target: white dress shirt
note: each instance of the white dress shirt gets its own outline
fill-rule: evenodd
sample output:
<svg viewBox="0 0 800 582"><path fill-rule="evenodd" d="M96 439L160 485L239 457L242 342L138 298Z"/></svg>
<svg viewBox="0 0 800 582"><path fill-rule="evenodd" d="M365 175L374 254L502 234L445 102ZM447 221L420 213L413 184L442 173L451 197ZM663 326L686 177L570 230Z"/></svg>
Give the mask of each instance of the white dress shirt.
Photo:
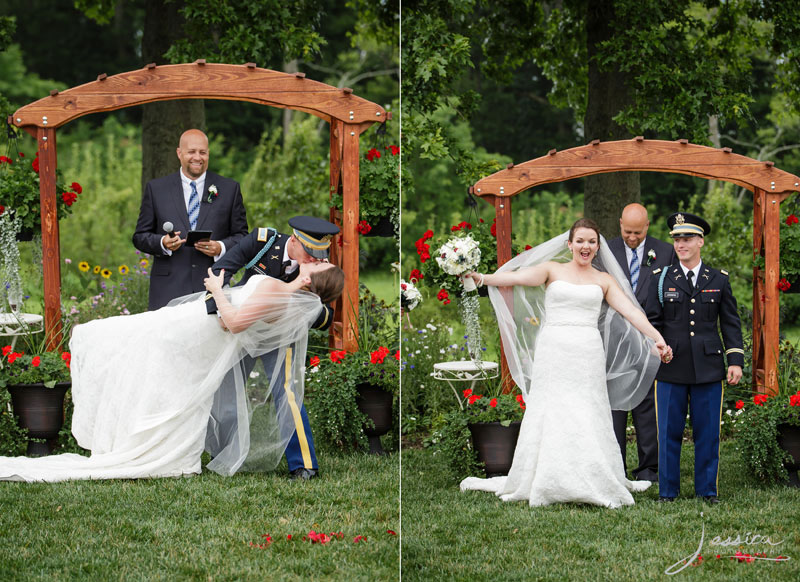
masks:
<svg viewBox="0 0 800 582"><path fill-rule="evenodd" d="M191 194L191 182L194 181L195 183L199 201L202 203L202 197L204 192L204 188L206 176L206 171L198 178L193 180L184 175L182 168L179 171L184 198L184 202L188 217L189 201ZM222 241L217 241L220 245L221 249L219 254L214 257L215 262L224 256L226 248ZM164 247L162 236L161 243L162 252L166 255L171 256L172 251ZM185 239L186 233L182 233Z"/></svg>

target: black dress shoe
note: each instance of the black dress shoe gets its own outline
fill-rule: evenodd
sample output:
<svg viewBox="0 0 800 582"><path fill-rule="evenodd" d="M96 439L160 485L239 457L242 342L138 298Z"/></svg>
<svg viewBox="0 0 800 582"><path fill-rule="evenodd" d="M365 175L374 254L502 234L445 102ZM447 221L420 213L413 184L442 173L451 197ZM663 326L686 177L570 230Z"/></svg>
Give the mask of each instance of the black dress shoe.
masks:
<svg viewBox="0 0 800 582"><path fill-rule="evenodd" d="M659 503L675 502L675 497L668 497L660 496L658 500Z"/></svg>
<svg viewBox="0 0 800 582"><path fill-rule="evenodd" d="M658 477L657 473L649 469L645 469L640 472L634 476L634 480L644 480L656 483L658 482Z"/></svg>
<svg viewBox="0 0 800 582"><path fill-rule="evenodd" d="M318 477L318 470L301 467L290 472L290 480L309 480Z"/></svg>
<svg viewBox="0 0 800 582"><path fill-rule="evenodd" d="M703 497L704 501L705 501L710 504L717 504L721 503L717 496L713 495L709 495L711 496L705 496Z"/></svg>

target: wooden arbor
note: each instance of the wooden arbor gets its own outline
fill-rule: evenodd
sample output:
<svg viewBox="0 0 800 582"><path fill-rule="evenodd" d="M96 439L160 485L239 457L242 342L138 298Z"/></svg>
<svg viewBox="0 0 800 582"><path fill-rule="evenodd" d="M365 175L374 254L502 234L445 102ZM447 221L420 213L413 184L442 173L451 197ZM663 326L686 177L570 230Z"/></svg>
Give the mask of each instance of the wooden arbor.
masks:
<svg viewBox="0 0 800 582"><path fill-rule="evenodd" d="M506 169L481 179L470 188L470 192L481 197L494 206L497 220L498 267L511 259L511 197L534 186L597 174L621 171L646 171L681 173L709 179L732 182L753 192L754 204L753 257L764 256L765 268L753 267L753 377L759 391L774 394L778 391L777 374L779 330L779 291L777 287L779 268L780 203L794 192L800 191L800 179L774 167L773 162L763 162L732 153L730 148L717 149L691 144L684 140L674 142L642 139L637 137L632 140L609 142L593 141L587 145L559 152L552 150L545 156L516 165L510 164Z"/></svg>
<svg viewBox="0 0 800 582"><path fill-rule="evenodd" d="M60 337L60 266L59 233L56 209L56 129L81 116L159 101L178 99L216 99L246 101L310 113L330 123L330 193L340 192L344 198L341 213L331 211L331 217L341 228L340 240L332 244L331 260L342 267L346 274L345 293L336 305L336 317L331 330L331 347L353 351L357 347L354 322L358 314L358 235L356 228L359 218L359 136L374 123L387 121L392 115L378 105L353 95L350 88L341 89L307 79L303 73L289 74L258 68L252 62L244 65L212 64L199 60L194 63L160 66L149 64L145 68L111 76L100 74L95 81L60 92L54 90L49 96L20 108L8 119L9 123L25 130L38 141L40 166L40 188L45 305L45 328L51 340Z"/></svg>

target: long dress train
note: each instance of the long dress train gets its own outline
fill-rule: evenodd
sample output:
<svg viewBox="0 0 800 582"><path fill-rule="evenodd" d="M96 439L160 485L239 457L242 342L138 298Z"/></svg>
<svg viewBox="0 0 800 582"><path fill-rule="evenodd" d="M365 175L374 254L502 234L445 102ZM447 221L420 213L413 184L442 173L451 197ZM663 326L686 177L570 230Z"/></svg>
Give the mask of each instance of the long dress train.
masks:
<svg viewBox="0 0 800 582"><path fill-rule="evenodd" d="M505 501L528 500L532 507L564 502L588 503L614 508L635 503L630 491L642 491L650 485L650 481L630 481L626 479L618 446L613 430L611 411L606 384L606 357L597 323L604 295L598 285L577 285L558 279L549 285L545 293L546 322L539 333L531 374L532 380L512 465L508 476L488 479L468 478L461 482L461 490L481 490L494 492Z"/></svg>
<svg viewBox="0 0 800 582"><path fill-rule="evenodd" d="M72 431L79 445L91 451L91 457L65 453L41 458L0 457L0 480L43 481L181 476L201 472L201 459L214 393L225 379L238 374L238 402L244 403L241 373L231 375L245 354L253 356L279 349L295 349L299 367L289 377L302 402L302 378L307 330L321 306L316 295L301 292L277 298L275 304L284 302L268 323L261 320L237 335L221 329L217 318L206 313L202 294L187 297L182 303L139 314L96 320L75 327L70 341L73 412ZM244 421L229 448L235 457L217 472L230 474L239 469L250 447L247 413L244 409ZM240 304L253 294L265 277L253 277L246 285L229 291L232 303ZM277 459L282 454L285 440L279 444L281 430L274 426L265 430L274 435ZM270 392L268 388L260 394L266 400Z"/></svg>

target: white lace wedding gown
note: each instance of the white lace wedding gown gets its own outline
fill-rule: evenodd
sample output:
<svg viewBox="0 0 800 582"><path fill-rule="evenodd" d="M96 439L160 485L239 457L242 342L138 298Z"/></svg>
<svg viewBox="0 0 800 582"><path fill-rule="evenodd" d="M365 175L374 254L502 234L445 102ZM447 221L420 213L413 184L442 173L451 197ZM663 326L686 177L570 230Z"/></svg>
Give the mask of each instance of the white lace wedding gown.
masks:
<svg viewBox="0 0 800 582"><path fill-rule="evenodd" d="M54 455L42 458L0 457L0 480L43 481L181 476L201 472L201 459L213 396L228 371L240 359L243 337L222 330L216 317L207 315L202 294L194 301L134 315L95 320L75 327L70 341L73 408L72 431L79 445L92 451L90 457L73 454ZM254 277L232 294L232 303L240 303L253 292L263 277ZM300 328L306 323L295 313L294 324Z"/></svg>
<svg viewBox="0 0 800 582"><path fill-rule="evenodd" d="M461 490L482 490L496 493L503 501L528 500L531 506L568 502L585 503L614 508L635 503L630 491L642 491L651 484L647 481L630 481L625 478L619 447L615 437L606 385L605 355L597 323L603 298L602 289L596 285L578 285L557 279L549 285L545 293L546 323L538 335L532 373L533 380L509 476L486 479L471 477L461 482Z"/></svg>

